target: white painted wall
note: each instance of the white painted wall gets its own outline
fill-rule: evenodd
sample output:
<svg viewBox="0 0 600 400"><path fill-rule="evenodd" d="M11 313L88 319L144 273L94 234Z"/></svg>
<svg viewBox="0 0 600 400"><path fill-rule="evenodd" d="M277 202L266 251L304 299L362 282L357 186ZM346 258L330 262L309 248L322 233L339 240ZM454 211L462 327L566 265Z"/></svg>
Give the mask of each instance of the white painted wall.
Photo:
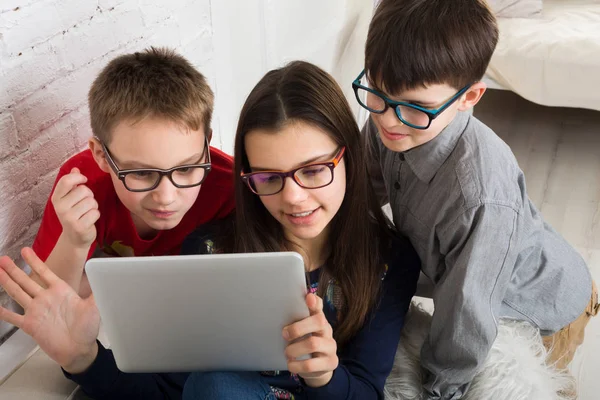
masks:
<svg viewBox="0 0 600 400"><path fill-rule="evenodd" d="M362 68L364 40L371 14L372 3L362 0L295 1L285 0L1 0L0 8L0 253L18 258L20 248L32 243L58 167L69 157L85 147L91 133L86 98L89 87L96 74L109 60L120 54L139 50L151 45L174 47L206 75L216 94L216 106L214 122L214 145L231 154L238 115L247 94L264 73L291 60L304 59L315 63L332 73L342 86L353 108L359 110L351 91L351 82ZM0 292L0 305L10 305L7 296ZM0 337L11 327L0 324Z"/></svg>
<svg viewBox="0 0 600 400"><path fill-rule="evenodd" d="M364 0L306 0L302 1L282 0L220 0L212 2L213 35L217 85L216 113L219 117L222 145L226 151L233 149L233 137L239 112L247 95L255 84L268 70L279 67L292 60L302 59L317 64L332 74L340 84L354 111L358 113L358 107L351 89L351 81L362 71L364 44L373 4Z"/></svg>

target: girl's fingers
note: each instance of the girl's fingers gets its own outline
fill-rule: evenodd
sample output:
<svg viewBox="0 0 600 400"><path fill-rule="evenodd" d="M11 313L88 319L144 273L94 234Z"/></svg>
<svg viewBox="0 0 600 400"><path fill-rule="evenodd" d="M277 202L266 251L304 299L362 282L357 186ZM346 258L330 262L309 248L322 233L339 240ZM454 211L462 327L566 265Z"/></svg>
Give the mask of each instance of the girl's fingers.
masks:
<svg viewBox="0 0 600 400"><path fill-rule="evenodd" d="M300 357L310 354L320 354L324 356L336 355L337 347L335 340L313 335L287 346L285 350L285 356L290 360L294 360Z"/></svg>
<svg viewBox="0 0 600 400"><path fill-rule="evenodd" d="M313 315L287 326L283 330L283 337L288 341L293 341L309 334L319 334L326 329L329 324L324 314L320 312L320 314Z"/></svg>
<svg viewBox="0 0 600 400"><path fill-rule="evenodd" d="M322 312L323 310L323 300L318 296L312 293L308 293L306 297L306 303L309 309L310 315L314 315Z"/></svg>
<svg viewBox="0 0 600 400"><path fill-rule="evenodd" d="M289 372L297 374L304 374L319 373L328 372L332 371L336 369L339 363L337 356L333 355L335 356L329 357L321 357L317 356L306 360L296 361L293 360L288 362L288 368Z"/></svg>

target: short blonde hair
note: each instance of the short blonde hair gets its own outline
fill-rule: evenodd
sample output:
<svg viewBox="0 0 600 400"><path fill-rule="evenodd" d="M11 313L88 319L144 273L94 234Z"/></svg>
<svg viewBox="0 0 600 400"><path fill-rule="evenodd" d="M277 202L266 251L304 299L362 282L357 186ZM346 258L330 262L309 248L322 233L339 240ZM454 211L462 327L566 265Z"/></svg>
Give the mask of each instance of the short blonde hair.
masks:
<svg viewBox="0 0 600 400"><path fill-rule="evenodd" d="M163 118L179 123L188 129L196 131L203 127L206 135L210 130L214 99L214 95L204 76L184 58L171 49L150 47L144 51L120 56L112 60L100 73L93 83L88 95L92 133L102 142L109 143L112 137L112 131L117 124L124 120L138 121L149 116Z"/></svg>

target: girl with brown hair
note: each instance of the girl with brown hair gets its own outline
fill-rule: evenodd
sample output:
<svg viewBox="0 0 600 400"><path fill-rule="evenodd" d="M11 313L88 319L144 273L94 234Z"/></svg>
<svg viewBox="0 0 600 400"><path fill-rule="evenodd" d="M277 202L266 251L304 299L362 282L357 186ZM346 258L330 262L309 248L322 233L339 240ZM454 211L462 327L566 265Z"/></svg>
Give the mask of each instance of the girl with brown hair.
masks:
<svg viewBox="0 0 600 400"><path fill-rule="evenodd" d="M415 289L419 271L418 257L408 242L395 234L381 211L369 182L360 133L350 109L338 85L326 72L311 64L297 61L267 73L251 92L241 112L236 135L234 176L241 177L235 181L236 209L235 221L217 223L201 229L189 237L183 247L184 253L297 251L304 256L310 288L306 300L311 316L284 328L282 334L287 341L288 371L260 373L206 372L192 374L184 388L184 399L362 399L382 399L384 383L391 369L404 317Z"/></svg>

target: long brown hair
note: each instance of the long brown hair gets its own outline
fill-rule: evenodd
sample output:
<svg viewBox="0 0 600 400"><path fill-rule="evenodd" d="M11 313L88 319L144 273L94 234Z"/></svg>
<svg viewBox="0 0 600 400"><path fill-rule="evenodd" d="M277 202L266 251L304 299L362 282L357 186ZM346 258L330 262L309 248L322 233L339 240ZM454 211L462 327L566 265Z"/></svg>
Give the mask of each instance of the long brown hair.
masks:
<svg viewBox="0 0 600 400"><path fill-rule="evenodd" d="M259 197L252 193L239 178L241 171L250 171L244 140L247 133L257 129L276 132L289 123L301 122L313 125L323 130L340 146L346 146L345 159L347 185L345 198L339 210L330 223L330 234L328 240L331 255L321 269L319 295L323 296L332 280L341 288L342 304L334 335L337 341L342 344L351 338L364 323L369 312L376 304L384 265L383 260L389 230L389 226L376 200L368 178L365 158L366 153L361 144L361 135L349 106L340 88L331 76L316 66L305 62L295 61L282 68L268 72L253 89L242 108L237 128L235 143L235 187L236 207L234 252L270 252L294 249L294 245L285 240L282 227L263 205Z"/></svg>

